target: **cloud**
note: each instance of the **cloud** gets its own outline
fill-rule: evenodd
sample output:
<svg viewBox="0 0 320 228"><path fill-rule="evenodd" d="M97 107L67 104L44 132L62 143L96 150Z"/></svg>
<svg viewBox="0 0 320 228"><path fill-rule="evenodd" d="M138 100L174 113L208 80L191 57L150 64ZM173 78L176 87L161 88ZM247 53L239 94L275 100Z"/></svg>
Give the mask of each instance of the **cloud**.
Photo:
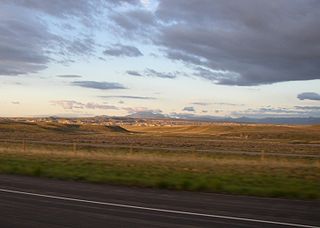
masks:
<svg viewBox="0 0 320 228"><path fill-rule="evenodd" d="M212 104L223 106L244 106L244 104L237 104L233 103L221 102L215 102Z"/></svg>
<svg viewBox="0 0 320 228"><path fill-rule="evenodd" d="M295 106L296 109L303 110L320 110L320 106Z"/></svg>
<svg viewBox="0 0 320 228"><path fill-rule="evenodd" d="M179 73L180 72L169 73L159 72L155 70L151 69L148 68L147 70L146 68L145 75L151 77L156 77L163 78L172 79L176 78Z"/></svg>
<svg viewBox="0 0 320 228"><path fill-rule="evenodd" d="M253 110L251 111L255 111L263 113L293 113L291 112L295 113L295 111L287 109L288 108L271 108L267 107L269 108L261 108L257 110Z"/></svg>
<svg viewBox="0 0 320 228"><path fill-rule="evenodd" d="M0 75L13 76L34 73L36 73L47 68L49 63L53 62L58 63L68 63L73 62L73 57L92 55L95 49L96 45L94 40L88 36L88 30L92 29L88 26L97 12L99 0L87 1L83 0L77 1L68 0L46 1L28 0L24 1L14 0L4 0L0 2L0 28L1 32L0 37ZM86 28L79 31L72 31L64 29L65 19L69 19L68 23L78 24L79 23Z"/></svg>
<svg viewBox="0 0 320 228"><path fill-rule="evenodd" d="M127 74L134 76L142 76L139 72L131 70L126 71Z"/></svg>
<svg viewBox="0 0 320 228"><path fill-rule="evenodd" d="M102 90L107 90L122 89L126 89L126 87L125 87L121 84L113 82L106 82L88 81L73 81L71 84L75 86L79 86L82 87L95 89Z"/></svg>
<svg viewBox="0 0 320 228"><path fill-rule="evenodd" d="M230 114L233 116L241 117L244 116L252 118L257 118L278 117L311 117L311 116L315 117L319 117L320 115L320 107L316 106L294 106L296 107L289 108L277 107L279 108L269 107L264 107L256 109L254 109L250 108L242 111L235 111Z"/></svg>
<svg viewBox="0 0 320 228"><path fill-rule="evenodd" d="M109 95L111 96L99 96L102 98L117 98L128 99L132 99L147 100L154 100L157 98L145 96L129 96L125 95L113 96Z"/></svg>
<svg viewBox="0 0 320 228"><path fill-rule="evenodd" d="M246 86L258 85L289 81L320 79L320 20L320 2L316 0L306 0L302 1L282 0L261 1L251 0L232 1L216 0L203 0L200 5L198 0L159 0L155 3L151 1L146 8L145 1L133 0L77 0L60 0L50 1L28 0L1 0L0 5L0 75L19 75L36 73L45 69L53 62L65 64L73 62L79 57L86 58L94 55L101 47L95 36L94 28L107 29L111 37L121 36L121 40L138 41L144 44L151 44L156 48L162 51L166 58L184 63L192 72L193 76L202 78L216 84ZM104 51L106 56L125 57L138 57L144 55L137 47L119 44L113 44ZM137 74L146 76L165 78L175 78L180 74L159 72L152 70ZM136 74L126 72L130 75L140 76Z"/></svg>
<svg viewBox="0 0 320 228"><path fill-rule="evenodd" d="M64 109L82 109L84 108L84 104L83 103L72 100L56 100L58 101L53 101L49 102L53 105L57 105L60 106Z"/></svg>
<svg viewBox="0 0 320 228"><path fill-rule="evenodd" d="M102 104L100 104L92 102L84 103L72 100L55 100L57 101L53 101L49 102L53 105L57 105L60 106L64 109L74 110L75 109L99 109L108 110L110 109L115 110L119 109L115 106Z"/></svg>
<svg viewBox="0 0 320 228"><path fill-rule="evenodd" d="M152 77L168 79L174 79L181 75L185 76L185 74L181 72L177 71L173 72L161 72L148 68L142 73L141 73L137 71L131 71L133 70L126 71L126 73L132 76L145 77Z"/></svg>
<svg viewBox="0 0 320 228"><path fill-rule="evenodd" d="M77 75L58 75L55 77L66 78L80 78L83 76Z"/></svg>
<svg viewBox="0 0 320 228"><path fill-rule="evenodd" d="M166 50L166 57L170 59L182 61L187 63L191 63L201 65L207 63L204 61L200 59L202 58L195 56L191 55L180 51L168 50Z"/></svg>
<svg viewBox="0 0 320 228"><path fill-rule="evenodd" d="M15 4L27 8L32 9L39 12L47 14L54 17L64 17L62 18L75 17L85 18L93 20L95 15L99 13L102 9L111 6L122 5L123 3L139 5L141 3L137 0L110 0L106 1L98 0L76 0L78 1L70 0L61 0L49 1L27 0L2 0L2 2Z"/></svg>
<svg viewBox="0 0 320 228"><path fill-rule="evenodd" d="M67 52L63 54L66 55L66 53L72 53L79 56L89 56L93 54L95 47L95 40L91 39L93 38L86 37L82 37L84 38L77 38L68 43L65 48L65 52Z"/></svg>
<svg viewBox="0 0 320 228"><path fill-rule="evenodd" d="M124 45L120 44L116 44L111 47L107 48L103 53L103 54L111 56L120 57L136 57L143 56L139 49L133 46Z"/></svg>
<svg viewBox="0 0 320 228"><path fill-rule="evenodd" d="M47 68L50 63L68 64L73 62L79 57L84 57L93 56L97 46L98 45L92 37L93 29L103 25L99 22L105 15L106 10L113 8L120 8L125 4L127 5L132 4L138 7L142 4L137 0L111 0L107 1L99 0L61 0L49 1L27 0L0 0L0 75L11 76L22 75L36 73Z"/></svg>
<svg viewBox="0 0 320 228"><path fill-rule="evenodd" d="M115 106L111 105L100 104L92 102L88 102L90 103L86 103L84 107L88 109L103 109L107 110L110 109L117 110L119 109Z"/></svg>
<svg viewBox="0 0 320 228"><path fill-rule="evenodd" d="M114 12L111 18L116 25L121 28L125 30L128 35L128 32L134 32L136 33L137 31L144 32L147 28L156 24L156 20L152 12L148 10L142 9L136 9L132 10L128 10L125 14L121 12Z"/></svg>
<svg viewBox="0 0 320 228"><path fill-rule="evenodd" d="M320 14L319 9L320 5L319 1L309 0L301 2L288 0L278 1L262 1L258 3L254 0L232 1L232 3L220 0L206 0L200 4L195 0L190 1L186 4L176 0L163 0L159 2L158 15L166 21L177 21L177 23L162 29L162 36L160 42L170 50L176 50L189 55L205 59L207 63L203 66L212 71L223 71L227 74L212 74L210 80L217 84L236 85L251 85L266 84L283 81L320 79L320 67L319 53L320 49L313 47L318 47L320 42L319 38L320 32L316 28L320 26L319 18ZM178 13L172 9L180 9Z"/></svg>
<svg viewBox="0 0 320 228"><path fill-rule="evenodd" d="M133 113L147 111L152 111L156 113L161 113L163 112L159 109L152 109L145 107L124 107L123 110L127 111L129 113Z"/></svg>
<svg viewBox="0 0 320 228"><path fill-rule="evenodd" d="M212 70L207 68L201 67L195 67L194 70L194 76L203 78L204 79L211 81L218 84L225 84L232 83L232 81L239 80L240 76L240 74L235 72L231 72L226 70Z"/></svg>
<svg viewBox="0 0 320 228"><path fill-rule="evenodd" d="M319 94L312 92L303 92L305 93L298 94L297 98L301 100L320 100L320 94Z"/></svg>
<svg viewBox="0 0 320 228"><path fill-rule="evenodd" d="M146 7L150 4L150 0L140 0L141 3Z"/></svg>
<svg viewBox="0 0 320 228"><path fill-rule="evenodd" d="M0 38L0 75L17 75L29 73L34 73L47 68L47 63L51 60L45 53L45 46L48 46L50 42L54 39L54 35L50 33L44 23L31 14L31 12L24 10L13 5L0 2L0 31L1 29Z"/></svg>
<svg viewBox="0 0 320 228"><path fill-rule="evenodd" d="M192 102L194 103L190 103L194 105L204 106L213 105L228 106L244 106L244 104L226 103L228 102L214 102L210 103L206 102Z"/></svg>
<svg viewBox="0 0 320 228"><path fill-rule="evenodd" d="M11 103L15 105L19 105L21 103L18 101L12 101Z"/></svg>
<svg viewBox="0 0 320 228"><path fill-rule="evenodd" d="M188 107L185 107L184 106L183 111L194 112L195 112L195 111L194 107L190 107L192 106Z"/></svg>
<svg viewBox="0 0 320 228"><path fill-rule="evenodd" d="M140 28L149 28L150 42L162 49L168 58L182 62L195 71L194 75L205 79L217 84L245 86L268 84L279 82L320 79L320 61L319 57L320 51L320 20L320 2L316 0L295 1L289 0L278 1L274 0L268 1L244 0L240 1L203 0L200 5L198 0L181 1L177 0L160 0L153 14L154 20L150 19L144 22L122 25L123 28L140 33ZM123 18L129 17L132 11L128 10L127 14L122 12ZM157 21L153 23L150 27L150 21Z"/></svg>
<svg viewBox="0 0 320 228"><path fill-rule="evenodd" d="M8 2L27 8L50 15L56 17L68 17L72 16L79 17L81 16L86 17L90 17L93 12L97 10L96 4L99 4L99 1L92 1L80 0L76 1L70 0L57 0L53 2L51 1L46 1L28 0L24 1L16 0L3 0L3 2Z"/></svg>
<svg viewBox="0 0 320 228"><path fill-rule="evenodd" d="M202 106L207 106L211 104L212 103L204 102L194 102L190 104Z"/></svg>

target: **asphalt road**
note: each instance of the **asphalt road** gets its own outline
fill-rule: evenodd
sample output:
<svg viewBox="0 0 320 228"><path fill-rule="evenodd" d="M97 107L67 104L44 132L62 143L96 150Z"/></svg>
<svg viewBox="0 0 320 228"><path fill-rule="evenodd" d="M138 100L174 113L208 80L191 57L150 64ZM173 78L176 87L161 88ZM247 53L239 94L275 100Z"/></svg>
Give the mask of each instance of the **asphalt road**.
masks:
<svg viewBox="0 0 320 228"><path fill-rule="evenodd" d="M0 175L0 227L320 227L320 201L305 201L225 195L221 194L187 192L123 187L54 180L6 175Z"/></svg>

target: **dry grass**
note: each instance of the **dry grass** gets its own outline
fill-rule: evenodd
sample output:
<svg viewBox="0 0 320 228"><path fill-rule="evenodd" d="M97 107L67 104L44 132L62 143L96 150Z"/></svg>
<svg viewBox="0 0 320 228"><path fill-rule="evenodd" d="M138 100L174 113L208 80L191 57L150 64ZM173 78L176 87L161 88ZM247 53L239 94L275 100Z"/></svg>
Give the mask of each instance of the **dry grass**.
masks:
<svg viewBox="0 0 320 228"><path fill-rule="evenodd" d="M316 155L320 155L320 135L319 126L292 126L270 125L239 125L231 124L227 125L217 124L208 124L199 126L145 127L126 126L125 128L93 125L68 125L52 123L45 123L33 124L9 122L11 123L0 123L0 140L25 139L28 141L37 140L71 143L75 141L79 143L102 144L108 145L145 146L156 148L173 148L194 150L244 151L259 152L264 151L268 153L287 153Z"/></svg>
<svg viewBox="0 0 320 228"><path fill-rule="evenodd" d="M226 166L233 167L231 166L245 167L274 169L279 168L287 169L302 168L320 168L320 160L316 159L302 159L278 158L272 157L261 159L260 156L248 156L238 155L240 156L230 155L210 156L197 153L163 153L160 151L153 151L152 153L145 151L136 151L132 152L126 151L117 151L113 149L96 152L79 151L75 152L69 149L50 150L36 149L38 148L28 149L25 153L21 150L0 148L0 154L26 155L27 156L42 156L49 159L51 157L58 157L71 159L78 158L95 161L103 161L107 162L118 161L146 164L157 164L178 167L186 166L200 170L208 170L213 169L218 166Z"/></svg>
<svg viewBox="0 0 320 228"><path fill-rule="evenodd" d="M239 194L310 199L320 199L320 160L313 158L300 158L260 156L233 155L195 152L197 148L218 148L226 151L233 149L249 151L261 150L272 151L290 152L305 154L320 154L317 145L304 145L288 139L290 143L274 139L270 140L217 138L200 132L229 132L228 137L236 132L254 132L261 131L266 135L270 133L276 129L277 134L284 134L289 131L294 132L295 137L299 136L298 140L311 140L316 143L319 132L313 130L319 128L310 126L280 126L278 130L276 126L218 126L208 126L200 128L196 126L177 127L176 130L170 131L171 136L159 130L168 128L152 129L157 134L151 133L144 128L140 128L144 133L132 133L116 129L112 129L101 126L84 126L44 125L8 125L0 124L0 137L10 139L16 139L27 134L27 144L24 151L22 142L11 143L0 140L0 172L28 175L106 183L198 191L208 191ZM74 151L73 145L46 145L30 143L30 139L37 140L41 139L45 140L73 142L74 140L95 143L153 146L153 148L173 146L177 148L183 148L192 149L189 151L166 151L154 149L150 150L123 148L102 148L91 146L77 146ZM195 135L184 135L186 131L191 131ZM301 134L310 128L309 133ZM138 131L135 127L128 130Z"/></svg>
<svg viewBox="0 0 320 228"><path fill-rule="evenodd" d="M138 132L153 133L171 135L201 135L225 137L235 137L255 139L263 139L286 140L320 140L320 129L319 125L282 125L260 124L206 124L204 125L195 125L173 126L144 127L136 126L126 126L127 130Z"/></svg>
<svg viewBox="0 0 320 228"><path fill-rule="evenodd" d="M64 150L53 148L46 150L39 148L29 148L25 152L16 148L0 148L0 172L51 177L65 179L77 179L102 183L109 183L140 186L203 191L208 191L250 195L283 197L307 199L312 198L320 198L320 160L310 159L266 158L262 161L259 157L245 156L222 156L194 153L164 153L160 151L149 152L145 151L124 151L108 150L92 151L80 151L74 152L70 149Z"/></svg>

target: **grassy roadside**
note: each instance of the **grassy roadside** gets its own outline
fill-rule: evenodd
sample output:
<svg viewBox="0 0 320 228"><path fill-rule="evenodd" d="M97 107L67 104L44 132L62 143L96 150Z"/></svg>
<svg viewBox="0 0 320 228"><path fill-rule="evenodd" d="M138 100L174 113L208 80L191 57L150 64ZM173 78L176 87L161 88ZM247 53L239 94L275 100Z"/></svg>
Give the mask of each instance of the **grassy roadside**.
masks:
<svg viewBox="0 0 320 228"><path fill-rule="evenodd" d="M174 153L124 152L108 151L104 153L90 153L80 152L76 154L72 153L65 153L45 152L37 150L25 152L0 150L0 173L26 175L72 180L79 180L97 183L106 183L135 186L196 191L204 191L235 194L302 199L320 199L320 166L319 161L310 159L300 159L270 158L260 161L258 157L201 155L193 153L178 154Z"/></svg>

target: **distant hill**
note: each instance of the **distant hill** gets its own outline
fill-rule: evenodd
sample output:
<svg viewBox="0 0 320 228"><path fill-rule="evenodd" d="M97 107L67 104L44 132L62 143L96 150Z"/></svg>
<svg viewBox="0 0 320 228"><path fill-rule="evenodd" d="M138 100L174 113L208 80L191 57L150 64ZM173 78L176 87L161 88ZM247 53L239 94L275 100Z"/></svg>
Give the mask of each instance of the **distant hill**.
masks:
<svg viewBox="0 0 320 228"><path fill-rule="evenodd" d="M196 121L220 122L224 122L247 123L251 123L274 124L320 124L320 117L284 117L264 118L257 118L241 117L237 118L227 117L222 117L207 115L199 116L201 115L187 114L175 114L167 115L160 113L153 112L147 111L143 111L141 112L137 112L126 116L127 118L146 119L180 119Z"/></svg>
<svg viewBox="0 0 320 228"><path fill-rule="evenodd" d="M293 118L288 118L290 117L284 118L266 118L258 119L242 117L240 118L234 119L234 121L252 123L256 123L275 124L320 124L320 118L312 117L302 118L304 117L297 118L299 117Z"/></svg>
<svg viewBox="0 0 320 228"><path fill-rule="evenodd" d="M142 118L153 119L161 119L168 118L168 116L161 113L150 111L139 111L141 112L137 112L126 116L126 117L131 118L140 118L144 119Z"/></svg>
<svg viewBox="0 0 320 228"><path fill-rule="evenodd" d="M76 134L100 133L129 133L131 132L122 127L117 125L111 126L98 125L86 124L73 124L51 123L43 123L45 122L35 123L18 122L12 121L0 121L0 133L9 132L36 133L53 133Z"/></svg>

